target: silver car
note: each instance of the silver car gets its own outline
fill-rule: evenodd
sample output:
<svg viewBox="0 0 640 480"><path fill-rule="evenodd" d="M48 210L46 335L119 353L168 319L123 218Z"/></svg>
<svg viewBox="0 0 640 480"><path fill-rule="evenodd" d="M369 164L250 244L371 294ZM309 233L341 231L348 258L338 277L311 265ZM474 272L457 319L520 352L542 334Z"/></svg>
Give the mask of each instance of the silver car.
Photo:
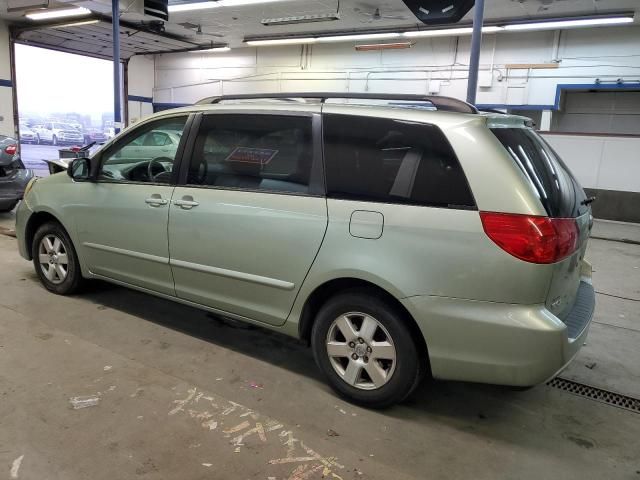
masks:
<svg viewBox="0 0 640 480"><path fill-rule="evenodd" d="M18 143L15 139L6 136L0 135L0 212L5 212L13 210L22 197L25 189L30 180L34 177L33 170L26 169L18 154Z"/></svg>
<svg viewBox="0 0 640 480"><path fill-rule="evenodd" d="M313 93L265 95L271 100L242 96L206 99L198 105L159 113L125 130L88 159L73 160L67 172L32 182L16 216L20 254L32 262L44 286L55 294L75 293L85 279L101 279L302 338L311 344L316 361L335 390L352 401L378 408L404 400L427 373L435 378L520 386L534 386L554 376L574 357L585 340L595 304L590 265L583 259L591 226L590 200L554 150L532 129L527 118L480 112L467 103L443 97ZM176 149L153 146L140 153L148 137L179 138Z"/></svg>

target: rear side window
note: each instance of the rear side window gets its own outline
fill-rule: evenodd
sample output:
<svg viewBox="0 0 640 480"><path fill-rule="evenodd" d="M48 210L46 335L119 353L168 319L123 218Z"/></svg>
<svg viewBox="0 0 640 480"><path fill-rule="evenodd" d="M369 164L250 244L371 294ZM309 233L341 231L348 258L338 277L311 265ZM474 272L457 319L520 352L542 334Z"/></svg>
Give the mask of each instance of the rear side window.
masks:
<svg viewBox="0 0 640 480"><path fill-rule="evenodd" d="M582 204L586 197L582 188L561 159L551 147L538 135L532 129L524 128L492 128L491 130L509 153L514 161L525 175L532 187L537 193L542 204L550 217L570 218L579 216L587 212L588 207Z"/></svg>
<svg viewBox="0 0 640 480"><path fill-rule="evenodd" d="M399 120L336 114L325 114L323 121L327 190L328 196L334 198L455 208L474 208L475 203L463 171L451 147L443 133L433 125Z"/></svg>
<svg viewBox="0 0 640 480"><path fill-rule="evenodd" d="M205 116L195 143L193 156L190 164L187 183L193 185L299 193L307 193L308 189L313 155L311 117L301 116L261 115L236 114L224 115L217 114Z"/></svg>

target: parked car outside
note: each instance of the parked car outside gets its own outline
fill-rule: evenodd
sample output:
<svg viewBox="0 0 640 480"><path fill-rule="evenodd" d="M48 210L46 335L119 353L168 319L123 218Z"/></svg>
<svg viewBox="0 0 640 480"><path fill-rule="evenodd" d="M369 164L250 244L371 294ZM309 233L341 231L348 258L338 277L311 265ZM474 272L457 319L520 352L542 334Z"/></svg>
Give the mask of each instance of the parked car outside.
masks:
<svg viewBox="0 0 640 480"><path fill-rule="evenodd" d="M19 126L19 139L20 143L26 143L30 144L37 143L37 137L35 132L29 128L26 124L20 123Z"/></svg>
<svg viewBox="0 0 640 480"><path fill-rule="evenodd" d="M38 144L47 143L53 145L69 145L73 144L82 145L84 140L83 134L69 124L57 122L46 122L46 123L35 126L33 130L35 131Z"/></svg>
<svg viewBox="0 0 640 480"><path fill-rule="evenodd" d="M87 128L84 133L84 143L85 145L89 144L93 142L100 144L106 141L108 137L101 130L94 128Z"/></svg>
<svg viewBox="0 0 640 480"><path fill-rule="evenodd" d="M0 135L0 212L11 211L22 198L26 187L29 182L34 176L33 171L25 168L17 153L18 143L15 139L6 136Z"/></svg>
<svg viewBox="0 0 640 480"><path fill-rule="evenodd" d="M334 389L348 399L367 406L384 407L405 399L427 373L435 378L528 387L549 380L572 360L586 339L595 301L590 265L584 258L592 222L589 200L567 167L524 117L480 112L467 103L443 97L376 96L394 104L373 104L367 94L305 94L304 101L241 101L237 98L209 99L199 105L159 113L125 130L90 158L73 160L67 172L33 182L16 214L20 254L31 261L44 286L56 294L77 292L84 279L101 279L302 338L311 344L316 361ZM167 151L143 144L161 134L180 141ZM439 111L403 107L401 102L428 104ZM352 97L346 105L330 99Z"/></svg>

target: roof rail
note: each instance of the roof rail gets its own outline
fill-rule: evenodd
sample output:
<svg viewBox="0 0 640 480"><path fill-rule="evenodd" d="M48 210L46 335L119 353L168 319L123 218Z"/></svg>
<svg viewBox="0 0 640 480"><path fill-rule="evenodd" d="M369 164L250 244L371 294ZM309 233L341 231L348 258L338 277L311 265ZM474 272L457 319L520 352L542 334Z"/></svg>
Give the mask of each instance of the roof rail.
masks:
<svg viewBox="0 0 640 480"><path fill-rule="evenodd" d="M205 98L196 104L218 104L224 101L231 100L272 99L281 99L285 100L298 98L307 99L318 99L323 103L329 99L358 99L403 101L414 102L428 102L438 110L465 113L477 114L478 110L475 106L464 101L449 97L443 96L392 94L360 93L341 93L311 92L299 93L294 92L290 93L278 93L246 94L228 95Z"/></svg>

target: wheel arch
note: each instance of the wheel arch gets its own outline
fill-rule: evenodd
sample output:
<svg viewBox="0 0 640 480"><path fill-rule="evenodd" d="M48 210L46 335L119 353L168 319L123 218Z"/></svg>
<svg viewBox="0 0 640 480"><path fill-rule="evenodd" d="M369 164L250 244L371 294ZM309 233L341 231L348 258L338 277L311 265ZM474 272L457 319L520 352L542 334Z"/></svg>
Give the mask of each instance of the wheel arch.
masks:
<svg viewBox="0 0 640 480"><path fill-rule="evenodd" d="M30 260L32 260L32 246L34 237L36 232L40 226L50 221L54 221L62 226L69 235L69 229L53 214L47 211L37 211L32 214L28 220L25 229L25 233L24 240L27 254Z"/></svg>
<svg viewBox="0 0 640 480"><path fill-rule="evenodd" d="M427 367L430 373L430 365L428 347L425 339L417 323L411 314L399 300L385 289L369 281L357 278L343 277L327 281L316 287L306 300L302 309L298 325L298 336L306 343L310 345L311 333L316 316L323 304L336 294L348 291L363 291L381 298L402 314L411 333L412 337L416 339L417 345L423 358L427 360Z"/></svg>

